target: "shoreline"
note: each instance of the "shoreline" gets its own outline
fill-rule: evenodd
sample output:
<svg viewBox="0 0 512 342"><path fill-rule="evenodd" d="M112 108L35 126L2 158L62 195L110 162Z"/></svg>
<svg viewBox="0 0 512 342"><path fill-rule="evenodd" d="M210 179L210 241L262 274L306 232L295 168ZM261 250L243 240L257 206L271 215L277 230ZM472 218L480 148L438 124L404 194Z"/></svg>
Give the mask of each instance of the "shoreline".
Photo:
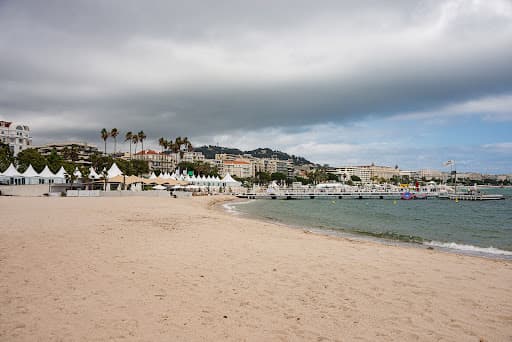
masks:
<svg viewBox="0 0 512 342"><path fill-rule="evenodd" d="M485 250L494 249L494 247L481 247L477 246L460 244L453 242L432 241L418 242L403 241L374 236L370 234L350 232L344 231L343 229L314 227L289 223L270 218L263 217L256 214L251 214L232 208L225 208L224 205L248 204L256 200L247 200L234 202L235 199L218 204L218 209L223 211L229 215L239 215L244 218L258 222L274 224L278 226L296 230L301 230L308 233L344 239L350 241L358 241L374 243L380 245L403 248L416 248L426 250L432 250L444 253L451 254L475 257L493 260L500 260L512 262L512 251L496 249L501 253L492 253L478 250ZM455 244L461 247L468 247L476 250L459 249L445 246Z"/></svg>
<svg viewBox="0 0 512 342"><path fill-rule="evenodd" d="M379 243L307 233L297 229L231 215L219 209L217 204L230 202L232 198L219 197L182 199L158 198L148 201L144 198L0 198L0 206L6 213L0 233L0 340L18 341L35 340L96 340L161 341L176 340L199 341L207 340L252 341L271 340L326 341L349 340L422 340L479 341L507 340L512 338L512 265L509 261L466 256L424 249L384 245Z"/></svg>

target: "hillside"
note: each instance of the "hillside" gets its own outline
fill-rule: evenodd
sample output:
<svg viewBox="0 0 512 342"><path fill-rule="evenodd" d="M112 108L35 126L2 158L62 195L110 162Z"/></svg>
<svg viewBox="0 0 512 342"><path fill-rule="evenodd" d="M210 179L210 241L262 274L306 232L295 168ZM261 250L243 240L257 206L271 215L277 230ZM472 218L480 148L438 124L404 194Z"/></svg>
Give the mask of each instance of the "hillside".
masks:
<svg viewBox="0 0 512 342"><path fill-rule="evenodd" d="M291 155L281 151L273 150L269 148L258 148L254 150L247 151L243 151L236 148L232 148L217 146L208 145L194 148L194 151L201 152L209 159L214 159L216 154L224 153L229 154L233 154L237 155L248 154L254 157L261 158L270 158L274 157L280 160L286 160L291 159L294 165L313 164L305 158L299 156Z"/></svg>

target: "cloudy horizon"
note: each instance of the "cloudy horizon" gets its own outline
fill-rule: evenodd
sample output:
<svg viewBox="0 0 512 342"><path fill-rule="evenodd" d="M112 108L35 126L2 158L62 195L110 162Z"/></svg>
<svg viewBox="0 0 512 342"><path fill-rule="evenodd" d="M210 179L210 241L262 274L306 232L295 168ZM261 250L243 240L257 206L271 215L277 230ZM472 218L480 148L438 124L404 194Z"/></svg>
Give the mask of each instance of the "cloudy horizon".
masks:
<svg viewBox="0 0 512 342"><path fill-rule="evenodd" d="M390 4L377 1L216 1L215 6L203 1L44 1L7 0L0 3L0 119L30 125L35 144L70 140L87 141L101 148L100 129L117 127L121 132L144 130L148 137L147 147L157 148L158 137L188 136L195 145L209 144L248 149L267 147L302 156L319 164L346 165L377 163L406 169L441 168L444 160L455 159L460 170L512 174L512 2L507 0L394 1Z"/></svg>

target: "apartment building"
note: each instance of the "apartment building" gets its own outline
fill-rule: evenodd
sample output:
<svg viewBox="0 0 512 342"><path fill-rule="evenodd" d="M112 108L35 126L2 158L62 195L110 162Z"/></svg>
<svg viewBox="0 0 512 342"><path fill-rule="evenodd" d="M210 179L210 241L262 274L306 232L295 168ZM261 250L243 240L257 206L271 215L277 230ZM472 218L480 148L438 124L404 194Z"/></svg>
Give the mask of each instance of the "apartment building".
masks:
<svg viewBox="0 0 512 342"><path fill-rule="evenodd" d="M150 172L157 171L167 172L171 172L177 167L178 161L178 153L159 152L149 149L132 154L131 156L127 153L124 154L123 159L128 160L131 158L133 160L142 160L148 163L148 167Z"/></svg>
<svg viewBox="0 0 512 342"><path fill-rule="evenodd" d="M34 147L40 154L46 157L50 155L54 151L60 156L67 161L76 163L77 164L85 166L89 166L92 164L91 159L92 156L99 153L98 148L94 145L90 145L86 143L78 142L64 142L60 143L51 143Z"/></svg>
<svg viewBox="0 0 512 342"><path fill-rule="evenodd" d="M223 176L229 173L230 175L235 176L239 178L245 178L254 177L254 169L252 163L247 161L241 160L223 160L220 168L219 169L219 173Z"/></svg>
<svg viewBox="0 0 512 342"><path fill-rule="evenodd" d="M356 176L360 178L362 183L368 183L375 179L375 178L388 180L396 176L400 176L400 172L398 168L396 168L385 166L379 166L372 164L371 165L355 166L345 166L332 168L328 170L328 172L337 175L340 180L349 180L351 176Z"/></svg>

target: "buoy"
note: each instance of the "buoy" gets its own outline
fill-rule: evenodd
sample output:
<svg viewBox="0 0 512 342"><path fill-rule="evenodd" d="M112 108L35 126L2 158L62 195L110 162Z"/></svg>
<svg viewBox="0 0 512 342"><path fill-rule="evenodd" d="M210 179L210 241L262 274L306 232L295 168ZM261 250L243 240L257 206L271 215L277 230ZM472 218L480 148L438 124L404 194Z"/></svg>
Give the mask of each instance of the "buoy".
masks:
<svg viewBox="0 0 512 342"><path fill-rule="evenodd" d="M395 201L394 199L393 204L396 205L397 203L396 199Z"/></svg>
<svg viewBox="0 0 512 342"><path fill-rule="evenodd" d="M457 204L459 202L458 198L456 198L455 201Z"/></svg>

